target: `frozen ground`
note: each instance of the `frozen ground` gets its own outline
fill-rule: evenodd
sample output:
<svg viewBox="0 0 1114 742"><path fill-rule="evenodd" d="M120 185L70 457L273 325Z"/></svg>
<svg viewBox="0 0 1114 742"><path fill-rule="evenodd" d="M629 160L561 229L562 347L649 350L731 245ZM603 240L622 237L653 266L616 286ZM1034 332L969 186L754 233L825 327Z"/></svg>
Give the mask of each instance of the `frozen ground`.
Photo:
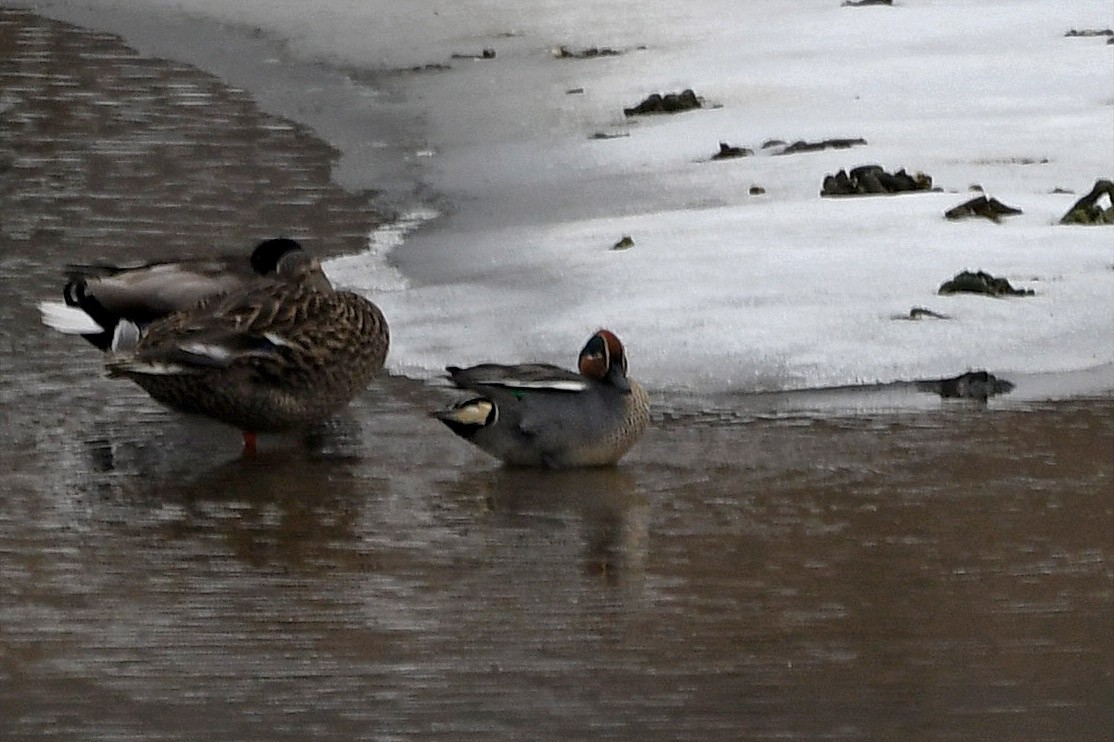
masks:
<svg viewBox="0 0 1114 742"><path fill-rule="evenodd" d="M1018 374L1075 371L1114 363L1114 230L1056 225L1057 218L1098 178L1114 176L1114 49L1102 38L1064 38L1069 29L1113 27L1114 7L1106 0L999 0L974 5L963 0L898 0L896 7L842 8L837 0L687 0L410 2L161 0L86 2L33 4L49 14L89 24L127 12L205 19L257 29L281 43L287 64L319 62L334 70L360 70L402 96L375 100L359 84L322 107L288 105L283 114L308 121L349 153L366 159L391 149L372 125L361 142L358 118L339 136L326 125L359 108L370 123L380 110L414 123L396 143L408 168L390 172L394 203L416 210L418 230L400 241L398 231L376 236L370 254L329 264L334 277L374 294L393 324L392 370L421 377L434 376L447 363L529 359L571 364L582 342L600 325L614 329L629 345L633 373L655 389L742 390L803 388L949 375L975 368ZM820 199L823 175L864 163L927 172L944 192L876 198ZM938 285L963 269L983 269L1037 293L1019 300L936 296ZM948 223L941 213L968 198L973 183L1025 213L997 225L982 220ZM705 110L629 121L621 112L651 93L693 88L705 101ZM867 147L777 157L758 150L766 139L816 139L862 136ZM552 48L614 47L620 56L583 60L555 59ZM755 149L756 157L708 163L720 140ZM899 321L915 305L950 315L950 321ZM449 59L486 48L498 52L490 61ZM388 72L430 63L451 63L446 71ZM624 234L637 243L628 251L609 249ZM595 131L629 135L607 140L589 139ZM318 94L311 86L287 96Z"/></svg>

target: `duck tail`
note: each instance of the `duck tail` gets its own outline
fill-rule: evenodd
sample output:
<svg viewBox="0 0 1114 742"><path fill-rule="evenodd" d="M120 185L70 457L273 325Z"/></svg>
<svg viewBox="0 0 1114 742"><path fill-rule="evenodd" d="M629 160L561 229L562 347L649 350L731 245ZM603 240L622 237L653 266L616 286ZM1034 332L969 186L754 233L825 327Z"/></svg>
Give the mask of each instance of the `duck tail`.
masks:
<svg viewBox="0 0 1114 742"><path fill-rule="evenodd" d="M470 439L478 432L483 429L494 425L498 420L499 415L497 405L491 400L481 397L460 402L447 409L431 412L430 416L441 421L456 434L465 439Z"/></svg>
<svg viewBox="0 0 1114 742"><path fill-rule="evenodd" d="M80 335L90 335L104 333L106 330L82 309L61 302L43 301L38 306L43 324L63 334Z"/></svg>

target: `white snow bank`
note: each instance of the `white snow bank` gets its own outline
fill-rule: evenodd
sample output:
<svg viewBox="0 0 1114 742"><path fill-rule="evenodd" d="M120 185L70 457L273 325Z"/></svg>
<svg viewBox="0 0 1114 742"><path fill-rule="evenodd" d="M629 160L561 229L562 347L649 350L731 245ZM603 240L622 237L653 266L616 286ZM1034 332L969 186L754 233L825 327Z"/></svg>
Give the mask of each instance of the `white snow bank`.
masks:
<svg viewBox="0 0 1114 742"><path fill-rule="evenodd" d="M633 373L656 389L735 390L818 386L950 375L981 366L1003 373L1066 371L1114 363L1114 229L1056 226L1059 216L1100 177L1114 177L1114 49L1102 38L1064 38L1066 30L1114 27L1114 6L1107 0L994 0L898 0L894 7L842 8L838 0L417 0L372 2L368 0L144 0L138 6L256 26L283 41L290 54L348 68L389 69L452 61L451 71L397 76L420 132L424 184L452 206L392 252L403 275L386 265L382 241L368 256L329 264L334 277L372 292L392 323L391 369L429 377L451 362L538 360L571 365L583 341L600 325L616 330L629 346ZM834 200L817 196L824 174L866 163L926 172L948 193ZM720 141L756 149L769 138L814 139L863 136L869 145L849 150L707 163ZM1027 298L938 297L936 287L962 269L983 269L1037 293ZM650 93L688 88L705 98L705 110L629 121L621 113ZM998 225L984 221L946 222L941 213L971 196L970 184L1025 212ZM590 60L554 60L551 48L614 47L624 55ZM915 305L948 314L952 320L895 321ZM452 52L476 53L485 47L498 51L491 61L449 60ZM608 249L625 233L637 242L629 251ZM594 131L627 134L622 139L590 140ZM128 6L137 0L100 0L99 5Z"/></svg>

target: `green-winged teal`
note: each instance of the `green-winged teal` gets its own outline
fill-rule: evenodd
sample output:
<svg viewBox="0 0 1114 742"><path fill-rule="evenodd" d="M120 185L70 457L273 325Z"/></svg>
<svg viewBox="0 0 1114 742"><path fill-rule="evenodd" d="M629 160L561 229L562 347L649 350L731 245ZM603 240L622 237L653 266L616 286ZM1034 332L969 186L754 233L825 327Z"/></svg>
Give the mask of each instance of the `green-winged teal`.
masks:
<svg viewBox="0 0 1114 742"><path fill-rule="evenodd" d="M641 386L627 377L628 361L620 340L608 330L600 330L590 338L579 355L578 373L547 364L498 365L483 364L464 369L451 366L446 369L455 385L482 395L433 414L453 432L509 465L557 468L610 465L615 463L638 441L649 424L649 397Z"/></svg>

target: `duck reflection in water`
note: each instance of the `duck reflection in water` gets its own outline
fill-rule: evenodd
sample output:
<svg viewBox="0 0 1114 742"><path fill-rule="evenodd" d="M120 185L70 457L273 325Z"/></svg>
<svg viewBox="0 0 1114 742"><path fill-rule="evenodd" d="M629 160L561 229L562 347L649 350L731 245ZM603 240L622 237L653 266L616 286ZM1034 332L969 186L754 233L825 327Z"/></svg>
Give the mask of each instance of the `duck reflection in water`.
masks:
<svg viewBox="0 0 1114 742"><path fill-rule="evenodd" d="M250 459L235 459L207 468L189 456L175 462L151 461L152 451L163 457L167 449L93 438L85 443L92 476L91 490L111 506L135 509L128 519L132 525L153 527L165 540L218 538L225 541L232 556L255 567L280 566L286 569L328 569L342 566L341 562L359 561L360 528L364 506L384 482L356 476L356 458L323 454L321 448L290 447L261 453ZM316 432L316 443L326 449L347 448L326 430Z"/></svg>
<svg viewBox="0 0 1114 742"><path fill-rule="evenodd" d="M455 482L452 488L453 497L472 502L461 507L481 508L492 514L500 526L538 528L575 522L581 533L585 574L600 576L609 584L640 582L644 574L649 538L650 506L646 497L638 491L634 478L620 468L603 468L556 471L546 471L518 468L500 468L471 474Z"/></svg>

